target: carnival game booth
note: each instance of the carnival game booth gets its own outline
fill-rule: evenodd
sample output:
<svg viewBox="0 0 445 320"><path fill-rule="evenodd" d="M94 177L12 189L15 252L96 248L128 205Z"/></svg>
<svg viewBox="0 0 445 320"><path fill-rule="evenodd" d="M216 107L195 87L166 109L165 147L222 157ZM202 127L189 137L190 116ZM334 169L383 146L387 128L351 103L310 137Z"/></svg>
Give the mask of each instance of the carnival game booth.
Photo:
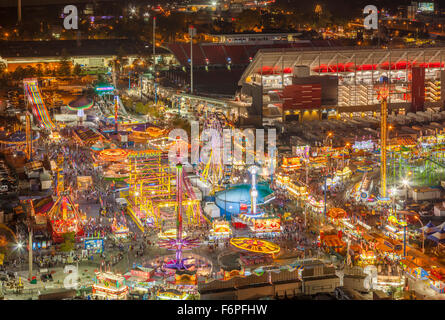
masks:
<svg viewBox="0 0 445 320"><path fill-rule="evenodd" d="M340 222L340 220L345 219L347 216L347 214L345 210L341 208L332 208L327 212L327 216L331 219L329 220L333 221L337 226Z"/></svg>
<svg viewBox="0 0 445 320"><path fill-rule="evenodd" d="M320 232L320 246L328 250L332 250L338 253L343 253L346 248L346 244L342 239L343 234L341 230L337 231L337 230L331 227L332 228L325 228L327 227L321 229Z"/></svg>
<svg viewBox="0 0 445 320"><path fill-rule="evenodd" d="M161 240L175 239L177 235L177 233L176 228L172 228L158 232L158 238ZM182 235L183 237L187 237L187 233L186 231L182 231Z"/></svg>
<svg viewBox="0 0 445 320"><path fill-rule="evenodd" d="M127 223L119 223L115 217L113 220L112 226L112 230L113 236L115 239L127 239L129 236L129 229L126 224Z"/></svg>
<svg viewBox="0 0 445 320"><path fill-rule="evenodd" d="M86 190L93 185L93 180L91 176L77 176L77 189L80 191L84 191Z"/></svg>
<svg viewBox="0 0 445 320"><path fill-rule="evenodd" d="M295 156L292 157L284 156L282 160L282 163L281 168L286 172L296 170L301 168L302 166L302 164L301 157Z"/></svg>
<svg viewBox="0 0 445 320"><path fill-rule="evenodd" d="M445 293L445 269L433 266L432 266L430 271L429 273L428 280L430 287L438 293Z"/></svg>
<svg viewBox="0 0 445 320"><path fill-rule="evenodd" d="M427 265L425 261L422 260L424 259L414 257L412 256L407 256L400 260L400 264L405 272L408 276L415 280L427 280L429 275L428 271L426 269Z"/></svg>
<svg viewBox="0 0 445 320"><path fill-rule="evenodd" d="M195 294L191 294L184 291L180 291L175 289L159 289L156 295L156 300L195 300L196 297L199 297Z"/></svg>
<svg viewBox="0 0 445 320"><path fill-rule="evenodd" d="M84 248L87 252L88 254L95 253L99 254L103 252L104 250L104 239L101 237L87 237L85 238L84 239Z"/></svg>
<svg viewBox="0 0 445 320"><path fill-rule="evenodd" d="M126 300L129 290L124 276L110 272L96 272L95 274L93 287L92 285L93 296L105 300Z"/></svg>
<svg viewBox="0 0 445 320"><path fill-rule="evenodd" d="M109 142L109 140L102 134L98 131L94 129L88 128L77 128L73 130L73 135L75 139L79 144L83 145L90 146L94 145L97 141L101 140L103 142Z"/></svg>
<svg viewBox="0 0 445 320"><path fill-rule="evenodd" d="M358 260L357 264L360 266L365 267L371 265L375 265L377 261L377 256L375 251L373 250L360 250L360 255L358 256Z"/></svg>
<svg viewBox="0 0 445 320"><path fill-rule="evenodd" d="M309 194L309 193L306 186L301 186L297 185L290 181L290 177L286 176L277 175L275 180L277 185L285 189L294 196L302 200L308 199L307 198Z"/></svg>
<svg viewBox="0 0 445 320"><path fill-rule="evenodd" d="M139 266L133 265L133 268L123 276L126 278L126 284L129 288L130 294L135 295L143 296L148 294L149 290L159 283L153 278L154 273L154 269L150 268L146 268Z"/></svg>
<svg viewBox="0 0 445 320"><path fill-rule="evenodd" d="M198 282L198 279L196 271L182 270L176 270L174 280L175 285L183 291L196 290Z"/></svg>
<svg viewBox="0 0 445 320"><path fill-rule="evenodd" d="M212 223L212 227L209 233L209 240L213 241L216 240L227 239L231 237L232 237L232 230L228 221L222 220L223 221L214 220Z"/></svg>
<svg viewBox="0 0 445 320"><path fill-rule="evenodd" d="M144 143L148 140L156 139L159 138L164 137L168 134L169 130L163 129L159 127L149 123L145 123L147 124L140 124L136 126L133 127L131 133L129 137L129 140L140 143Z"/></svg>
<svg viewBox="0 0 445 320"><path fill-rule="evenodd" d="M279 217L272 215L264 215L252 217L251 215L245 214L240 214L239 217L240 219L248 224L251 230L251 231L255 232L257 236L273 235L272 236L280 234L282 230L281 224L281 220Z"/></svg>
<svg viewBox="0 0 445 320"><path fill-rule="evenodd" d="M242 266L238 264L239 265L223 266L221 267L220 272L221 272L223 277L222 279L225 281L229 280L236 277L244 277L245 275L245 270Z"/></svg>

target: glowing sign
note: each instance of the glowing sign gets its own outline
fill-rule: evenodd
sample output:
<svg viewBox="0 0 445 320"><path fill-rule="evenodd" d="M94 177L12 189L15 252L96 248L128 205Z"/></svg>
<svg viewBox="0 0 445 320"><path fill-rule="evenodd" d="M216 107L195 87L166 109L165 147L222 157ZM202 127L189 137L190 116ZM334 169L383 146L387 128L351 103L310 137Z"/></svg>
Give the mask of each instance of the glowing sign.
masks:
<svg viewBox="0 0 445 320"><path fill-rule="evenodd" d="M86 240L85 238L84 245L86 250L90 250L96 253L102 253L104 248L103 239L104 238L87 238Z"/></svg>
<svg viewBox="0 0 445 320"><path fill-rule="evenodd" d="M112 86L106 86L102 87L96 87L95 90L97 92L109 92L114 90L115 88Z"/></svg>
<svg viewBox="0 0 445 320"><path fill-rule="evenodd" d="M270 218L268 219L255 219L253 228L255 232L280 232L281 230L281 226L280 219L278 218Z"/></svg>
<svg viewBox="0 0 445 320"><path fill-rule="evenodd" d="M357 150L370 150L374 148L374 142L371 140L366 140L364 141L355 141L354 145L352 147Z"/></svg>
<svg viewBox="0 0 445 320"><path fill-rule="evenodd" d="M423 12L430 13L434 12L434 2L421 2L419 3L418 4L418 11Z"/></svg>

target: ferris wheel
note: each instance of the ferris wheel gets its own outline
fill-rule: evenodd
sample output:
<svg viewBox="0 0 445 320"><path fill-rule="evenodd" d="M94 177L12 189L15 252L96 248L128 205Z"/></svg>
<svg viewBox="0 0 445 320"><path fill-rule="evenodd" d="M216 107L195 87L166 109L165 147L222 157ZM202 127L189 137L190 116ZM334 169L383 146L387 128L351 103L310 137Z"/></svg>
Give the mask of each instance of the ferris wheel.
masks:
<svg viewBox="0 0 445 320"><path fill-rule="evenodd" d="M203 141L209 141L204 145L212 148L205 147L202 149L202 153L199 164L201 179L205 182L209 183L216 188L221 185L224 175L224 169L222 149L222 143L223 131L220 120L215 114L211 114L205 121L201 139Z"/></svg>

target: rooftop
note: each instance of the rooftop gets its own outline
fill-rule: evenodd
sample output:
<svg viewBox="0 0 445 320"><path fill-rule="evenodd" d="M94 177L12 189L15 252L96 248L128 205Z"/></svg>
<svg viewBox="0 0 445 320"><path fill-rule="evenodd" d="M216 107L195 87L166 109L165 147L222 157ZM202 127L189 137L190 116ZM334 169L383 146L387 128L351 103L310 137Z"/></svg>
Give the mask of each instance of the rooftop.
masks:
<svg viewBox="0 0 445 320"><path fill-rule="evenodd" d="M147 55L152 53L152 46L139 41L124 39L107 39L91 40L81 40L79 43L75 40L61 40L39 41L0 41L0 57L5 58L40 57L52 57L61 55L64 48L70 56L113 56L118 54L120 47L129 55ZM157 54L166 54L169 52L162 48L156 48Z"/></svg>

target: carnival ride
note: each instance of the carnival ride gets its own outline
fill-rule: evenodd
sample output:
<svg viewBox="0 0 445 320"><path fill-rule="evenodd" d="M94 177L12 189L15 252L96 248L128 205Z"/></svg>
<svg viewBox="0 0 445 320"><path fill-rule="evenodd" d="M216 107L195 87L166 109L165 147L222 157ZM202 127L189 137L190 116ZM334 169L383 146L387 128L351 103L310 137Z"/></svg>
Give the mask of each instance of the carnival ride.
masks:
<svg viewBox="0 0 445 320"><path fill-rule="evenodd" d="M280 252L280 247L276 244L262 239L250 238L241 237L237 238L231 238L230 243L233 247L237 249L254 253L259 253L271 255L274 257Z"/></svg>
<svg viewBox="0 0 445 320"><path fill-rule="evenodd" d="M31 129L27 128L25 132L21 131L17 131L8 135L4 137L0 137L0 144L3 150L7 150L9 152L14 152L21 151L25 153L27 159L30 160L32 157L33 150L31 145L40 138L40 135L37 131L33 136L31 133Z"/></svg>
<svg viewBox="0 0 445 320"><path fill-rule="evenodd" d="M187 260L183 258L183 251L186 250L191 250L191 249L199 246L199 240L183 236L182 231L183 226L182 221L183 221L182 212L182 201L183 195L182 188L183 172L182 164L176 164L176 181L177 185L176 192L177 211L176 218L176 239L171 239L159 240L159 246L171 250L176 250L175 259L164 265L164 268L171 269L181 270L185 270L189 269L192 265L187 264Z"/></svg>
<svg viewBox="0 0 445 320"><path fill-rule="evenodd" d="M2 248L6 247L11 244L14 244L18 242L17 238L15 234L9 227L2 223L0 223L0 248Z"/></svg>
<svg viewBox="0 0 445 320"><path fill-rule="evenodd" d="M63 242L63 235L70 232L74 233L76 240L77 240L84 235L83 223L85 219L86 215L79 210L79 206L74 201L71 194L71 190L65 191L62 170L63 172L63 157L59 156L58 159L58 169L56 187L56 200L52 203L50 208L45 214L50 221L51 225L53 241L57 243Z"/></svg>
<svg viewBox="0 0 445 320"><path fill-rule="evenodd" d="M85 114L84 113L85 111L90 109L93 107L94 103L93 99L90 98L85 96L83 96L79 98L70 102L69 101L68 108L70 110L72 110L77 112L79 123L81 123L83 118Z"/></svg>
<svg viewBox="0 0 445 320"><path fill-rule="evenodd" d="M25 79L23 80L25 96L25 101L31 105L33 113L36 118L42 126L48 129L55 129L55 125L51 119L49 112L43 100L38 84L38 80L33 78L34 79Z"/></svg>
<svg viewBox="0 0 445 320"><path fill-rule="evenodd" d="M198 165L198 174L203 182L211 186L211 193L221 190L224 177L224 172L223 155L221 151L222 142L221 139L223 131L220 120L213 113L205 122L201 138L201 141L206 141L210 142L211 150L203 150Z"/></svg>
<svg viewBox="0 0 445 320"><path fill-rule="evenodd" d="M220 209L222 215L225 215L228 220L232 220L232 216L238 215L244 211L247 213L247 211L252 212L249 208L252 204L251 189L251 184L238 184L240 185L235 185L225 190L220 191L215 194L215 203ZM256 186L257 197L256 195L256 207L260 206L272 200L273 198L273 192L267 183L258 183ZM245 210L241 209L245 206Z"/></svg>
<svg viewBox="0 0 445 320"><path fill-rule="evenodd" d="M129 188L127 200L128 202L128 211L131 217L142 231L148 222L157 228L161 228L169 222L173 222L178 206L175 195L179 185L181 185L181 193L184 192L185 198L181 205L185 207L185 223L192 225L200 225L208 220L203 213L200 204L200 200L197 198L189 179L185 171L181 170L181 180L175 180L175 175L172 168L168 164L168 156L161 150L146 150L144 151L134 151L130 153L128 157L130 169L130 175L127 181Z"/></svg>
<svg viewBox="0 0 445 320"><path fill-rule="evenodd" d="M122 181L128 178L130 173L130 169L127 162L127 158L130 151L124 149L114 148L112 149L103 149L98 152L97 156L92 155L97 164L103 168L103 175L105 180ZM99 144L95 147L98 148Z"/></svg>

